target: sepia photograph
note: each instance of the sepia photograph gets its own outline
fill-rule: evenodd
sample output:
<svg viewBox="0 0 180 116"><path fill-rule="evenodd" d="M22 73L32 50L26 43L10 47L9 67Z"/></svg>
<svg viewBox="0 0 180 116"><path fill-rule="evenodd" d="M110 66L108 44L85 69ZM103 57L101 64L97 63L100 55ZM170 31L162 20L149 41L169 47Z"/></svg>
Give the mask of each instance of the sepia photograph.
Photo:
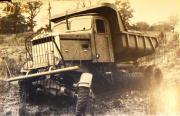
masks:
<svg viewBox="0 0 180 116"><path fill-rule="evenodd" d="M0 0L0 116L180 116L180 25L180 0Z"/></svg>

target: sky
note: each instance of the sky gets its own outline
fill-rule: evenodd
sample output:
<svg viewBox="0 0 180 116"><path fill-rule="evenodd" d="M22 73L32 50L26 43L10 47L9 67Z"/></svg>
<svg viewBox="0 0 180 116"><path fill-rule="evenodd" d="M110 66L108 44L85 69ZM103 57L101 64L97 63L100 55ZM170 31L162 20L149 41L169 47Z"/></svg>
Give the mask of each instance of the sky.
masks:
<svg viewBox="0 0 180 116"><path fill-rule="evenodd" d="M178 15L180 20L180 0L129 0L131 6L134 11L133 13L134 17L131 20L132 24L133 23L140 21L144 21L150 24L151 25L156 23L159 22L168 20L169 17L172 16ZM55 1L51 1L52 11L52 15L60 13L65 13L66 11L75 9L76 7L77 2L74 1L76 0L53 0ZM38 24L35 28L35 30L48 23L48 17L47 12L48 6L48 2L45 2L43 6L42 7L41 11L37 17L36 18ZM112 2L115 0L105 0L104 1ZM177 26L178 30L180 30L180 26Z"/></svg>
<svg viewBox="0 0 180 116"><path fill-rule="evenodd" d="M137 21L145 21L151 24L155 23L159 21L167 20L167 19L169 16L178 15L180 16L180 0L130 0L131 7L134 9L134 16L132 20L136 22Z"/></svg>

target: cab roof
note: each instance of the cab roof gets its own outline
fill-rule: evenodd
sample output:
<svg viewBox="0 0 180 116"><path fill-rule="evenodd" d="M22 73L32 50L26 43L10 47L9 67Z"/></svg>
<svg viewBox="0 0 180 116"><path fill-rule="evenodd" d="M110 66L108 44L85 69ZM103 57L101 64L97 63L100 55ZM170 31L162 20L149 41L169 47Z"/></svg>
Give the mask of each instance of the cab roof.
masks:
<svg viewBox="0 0 180 116"><path fill-rule="evenodd" d="M127 29L123 22L120 14L115 5L110 3L103 3L89 8L85 8L78 10L77 9L72 11L68 11L68 12L55 15L50 18L50 22L51 21L55 23L59 22L66 19L68 16L68 18L71 17L80 16L88 14L98 14L107 18L114 29L114 26L118 25L119 26L115 28L119 30L119 31L123 31L127 30Z"/></svg>

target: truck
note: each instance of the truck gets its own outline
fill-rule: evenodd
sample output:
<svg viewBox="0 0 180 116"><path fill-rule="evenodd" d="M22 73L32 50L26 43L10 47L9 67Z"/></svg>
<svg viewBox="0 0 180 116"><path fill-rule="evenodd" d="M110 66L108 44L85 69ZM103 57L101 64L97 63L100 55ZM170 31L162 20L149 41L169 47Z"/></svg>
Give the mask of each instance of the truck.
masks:
<svg viewBox="0 0 180 116"><path fill-rule="evenodd" d="M153 83L159 84L162 79L162 74L160 69L153 65L147 66L139 66L137 62L139 58L153 54L158 46L158 41L157 37L144 35L140 33L136 33L128 31L125 24L122 19L120 13L114 5L109 3L103 3L95 6L74 11L70 11L63 14L59 14L52 16L50 20L52 24L52 32L43 33L36 36L29 41L26 41L26 62L22 68L20 76L7 79L8 82L18 81L19 85L19 91L22 101L31 99L37 91L42 91L55 96L65 96L75 100L76 102L76 110L75 112L77 116L82 116L85 112L89 99L99 92L105 92L110 89L116 88L120 83L121 78L125 78L124 81L128 78L143 78L143 84L142 88Z"/></svg>

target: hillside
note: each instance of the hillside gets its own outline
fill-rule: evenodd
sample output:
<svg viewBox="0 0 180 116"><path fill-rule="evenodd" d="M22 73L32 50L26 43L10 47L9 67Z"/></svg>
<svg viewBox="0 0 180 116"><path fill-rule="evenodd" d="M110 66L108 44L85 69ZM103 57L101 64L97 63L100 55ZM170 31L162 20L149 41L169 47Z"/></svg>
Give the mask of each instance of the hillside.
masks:
<svg viewBox="0 0 180 116"><path fill-rule="evenodd" d="M21 33L21 34L14 35L16 34L8 35L0 35L0 78L6 78L7 74L5 73L9 72L7 73L11 72L13 76L14 75L17 75L20 69L20 68L25 61L24 62L25 58L25 39L26 39L32 35L31 33ZM9 68L9 71L7 71L7 64Z"/></svg>

